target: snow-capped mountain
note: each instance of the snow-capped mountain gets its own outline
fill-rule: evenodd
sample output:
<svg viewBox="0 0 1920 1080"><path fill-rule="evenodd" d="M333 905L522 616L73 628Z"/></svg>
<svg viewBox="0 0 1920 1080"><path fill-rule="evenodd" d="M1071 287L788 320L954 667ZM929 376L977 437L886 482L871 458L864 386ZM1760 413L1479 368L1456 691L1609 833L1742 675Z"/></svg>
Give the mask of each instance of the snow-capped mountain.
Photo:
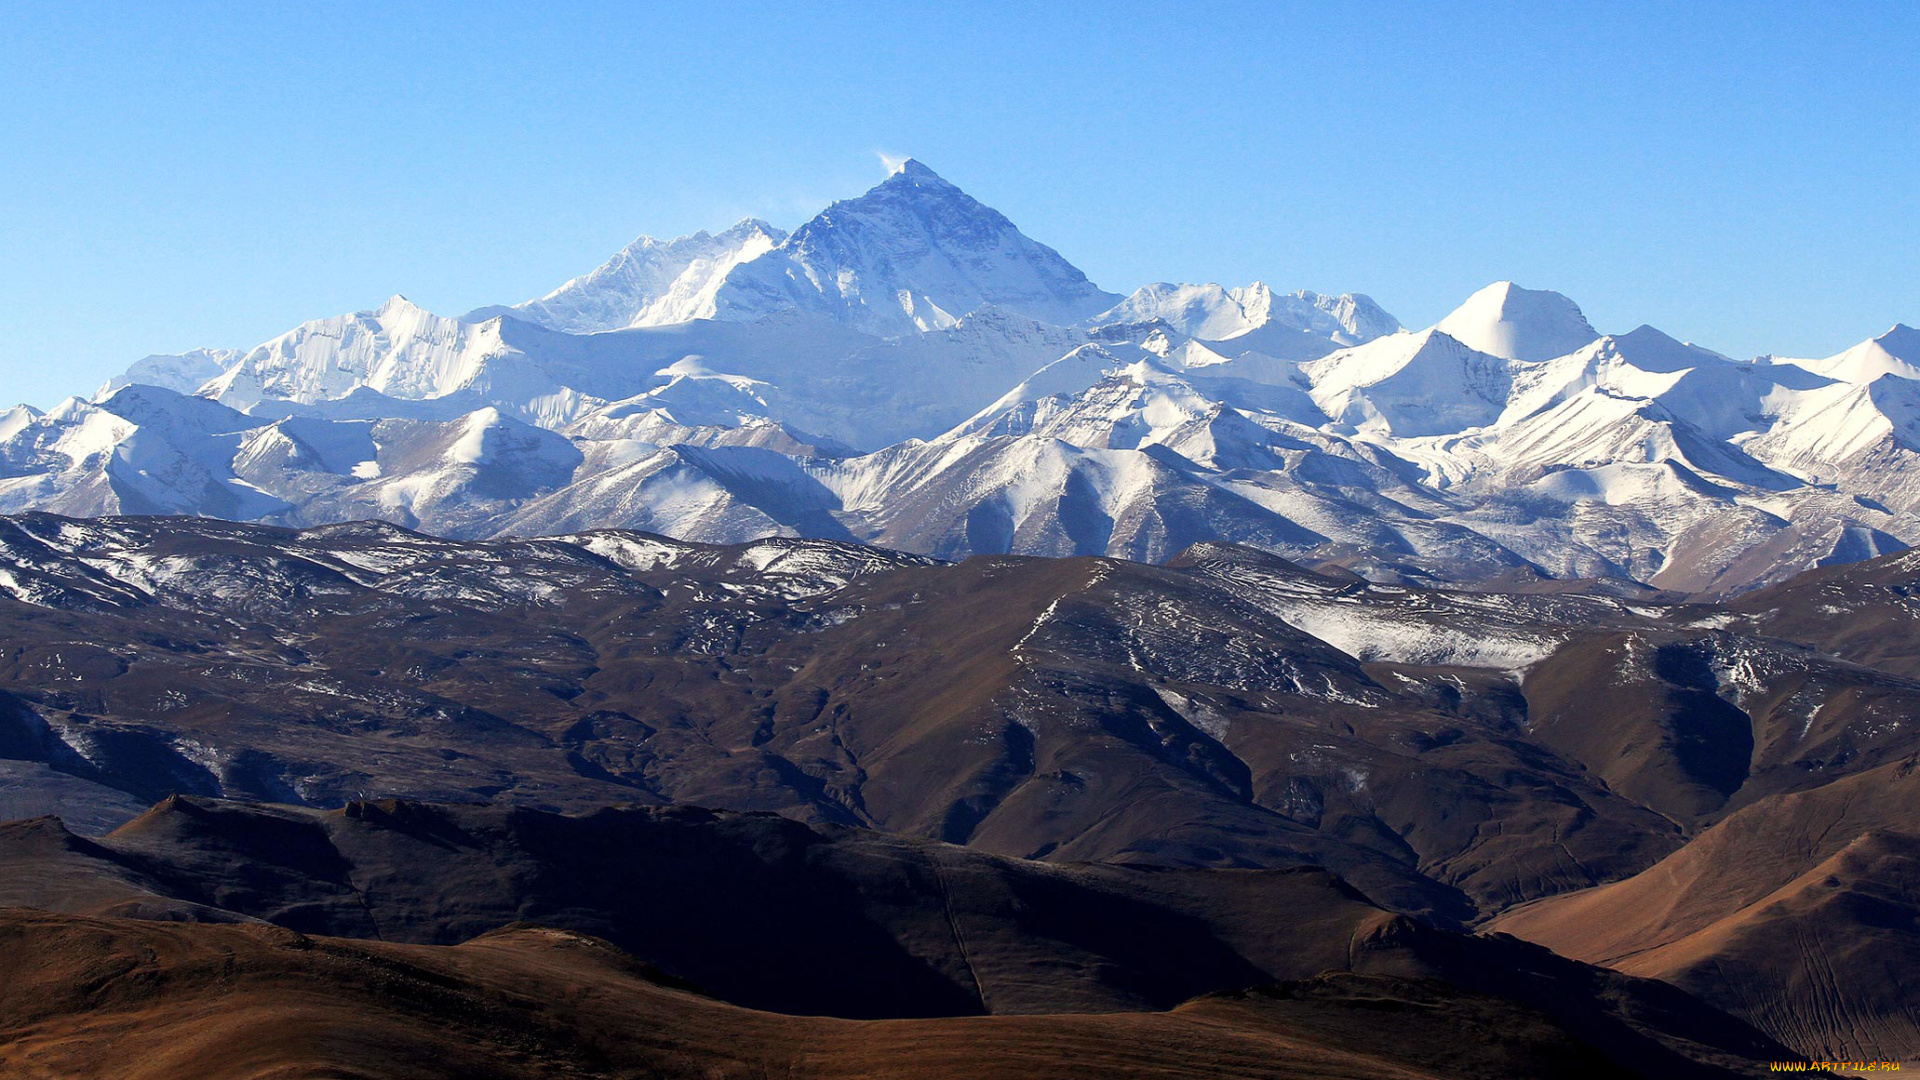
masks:
<svg viewBox="0 0 1920 1080"><path fill-rule="evenodd" d="M1107 311L1089 320L1095 324L1147 322L1156 318L1186 336L1206 342L1234 357L1250 351L1289 360L1312 360L1343 346L1357 345L1401 329L1400 324L1368 296L1352 294L1329 296L1304 290L1278 295L1261 281L1246 286L1227 289L1215 284L1196 285L1156 283L1144 286Z"/></svg>
<svg viewBox="0 0 1920 1080"><path fill-rule="evenodd" d="M471 325L427 312L397 294L376 309L305 323L251 350L203 383L202 395L239 409L248 409L268 400L309 403L340 398L364 387L398 398L440 397L459 388L473 377L485 356L502 351L497 322Z"/></svg>
<svg viewBox="0 0 1920 1080"><path fill-rule="evenodd" d="M1542 361L1569 353L1599 336L1573 301L1557 292L1524 289L1505 280L1481 289L1439 323L1436 329L1475 350L1495 356L1525 361Z"/></svg>
<svg viewBox="0 0 1920 1080"><path fill-rule="evenodd" d="M158 386L184 393L193 393L201 386L233 366L243 354L239 349L203 349L180 354L154 354L135 362L126 372L111 379L96 392L96 397L104 397L127 385L138 384Z"/></svg>
<svg viewBox="0 0 1920 1080"><path fill-rule="evenodd" d="M1753 435L1742 445L1799 477L1864 496L1902 512L1920 511L1920 333L1901 324L1884 334L1809 367L1834 381L1795 396L1781 409L1778 421ZM1771 369L1793 371L1796 365L1776 362Z"/></svg>
<svg viewBox="0 0 1920 1080"><path fill-rule="evenodd" d="M857 199L836 203L800 227L778 247L731 270L715 291L716 317L740 320L791 307L823 315L867 332L888 335L945 328L978 308L990 305L1045 322L1070 325L1109 307L1120 298L1099 289L1054 250L1025 236L1004 216L977 201L917 161L909 158L884 182Z"/></svg>
<svg viewBox="0 0 1920 1080"><path fill-rule="evenodd" d="M1896 324L1886 332L1824 360L1784 361L1839 380L1855 383L1869 383L1883 375L1891 374L1910 379L1920 379L1920 330L1903 324Z"/></svg>
<svg viewBox="0 0 1920 1080"><path fill-rule="evenodd" d="M973 311L990 306L1046 322L1068 326L1113 305L1120 297L1101 291L1054 250L1025 236L1004 216L977 201L916 160L907 159L882 183L858 198L835 203L789 235L751 218L714 237L704 232L663 242L644 235L588 275L570 280L545 297L508 308L483 308L467 316L470 320L504 313L554 329L580 334L713 318L750 322L776 312L797 310L819 315L867 333L886 336L950 327Z"/></svg>
<svg viewBox="0 0 1920 1080"><path fill-rule="evenodd" d="M1568 297L1500 282L1478 291L1434 326L1411 332L1364 295L1156 282L1120 299L919 162L909 161L864 196L834 204L789 235L759 221L666 242L644 238L540 300L447 319L396 296L376 309L307 323L255 348L145 358L89 400L0 413L0 512L187 513L300 525L373 517L462 538L628 527L729 544L773 533L870 542L943 557L1005 551L1166 559L1192 543L1223 539L1392 581L1618 578L1670 589L1731 591L1920 541L1920 334L1903 325L1825 360L1734 359L1646 327L1603 336Z"/></svg>
<svg viewBox="0 0 1920 1080"><path fill-rule="evenodd" d="M466 316L471 322L503 313L559 331L586 333L715 317L715 293L733 267L764 255L787 238L784 232L756 219L746 219L716 236L703 232L665 241L642 235L594 271L568 281L546 296L506 308L483 308Z"/></svg>
<svg viewBox="0 0 1920 1080"><path fill-rule="evenodd" d="M1302 367L1315 401L1334 425L1349 432L1369 432L1383 437L1437 435L1485 426L1499 416L1512 389L1516 366L1509 360L1479 352L1436 328L1413 334L1396 334L1332 354Z"/></svg>

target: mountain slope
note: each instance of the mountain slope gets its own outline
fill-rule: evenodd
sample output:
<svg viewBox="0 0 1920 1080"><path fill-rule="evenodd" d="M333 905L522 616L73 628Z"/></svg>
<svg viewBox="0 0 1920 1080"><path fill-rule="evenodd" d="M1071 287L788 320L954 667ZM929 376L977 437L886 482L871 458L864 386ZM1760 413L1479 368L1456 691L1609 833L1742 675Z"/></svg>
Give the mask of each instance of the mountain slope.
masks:
<svg viewBox="0 0 1920 1080"><path fill-rule="evenodd" d="M1920 952L1912 927L1920 914L1920 842L1912 812L1917 762L1910 757L1809 792L1776 796L1732 815L1659 864L1630 879L1520 908L1493 921L1493 928L1534 940L1569 955L1674 983L1724 1007L1805 1051L1827 1059L1894 1060L1911 1057L1920 1046L1920 1026L1904 974Z"/></svg>
<svg viewBox="0 0 1920 1080"><path fill-rule="evenodd" d="M463 321L474 322L505 314L557 330L572 333L589 333L707 318L715 314L714 293L734 266L765 254L786 239L786 233L757 219L747 219L714 236L704 232L665 241L642 235L594 271L568 281L543 297L506 308L483 308L467 314Z"/></svg>
<svg viewBox="0 0 1920 1080"><path fill-rule="evenodd" d="M192 393L205 383L221 375L244 355L239 349L197 349L184 354L172 355L150 355L130 365L126 372L111 379L96 392L95 399L102 399L125 386L137 384L157 386L185 394Z"/></svg>
<svg viewBox="0 0 1920 1080"><path fill-rule="evenodd" d="M1697 1006L1660 1015L1653 1036L1625 1046L1614 1029L1585 1030L1524 1003L1416 977L1334 975L1198 1000L1169 1013L854 1022L756 1012L706 998L588 935L518 924L449 948L316 938L275 927L166 924L8 912L0 918L0 1002L8 1018L35 1018L0 1030L0 1067L149 1080L223 1080L262 1075L378 1076L392 1080L622 1076L793 1076L818 1080L962 1076L1017 1080L1070 1073L1174 1078L1291 1077L1303 1068L1336 1080L1439 1080L1468 1070L1486 1080L1517 1080L1546 1074L1592 1080L1688 1070L1707 1078L1759 1075L1743 1062L1787 1053ZM101 989L92 1003L79 1001L74 982L89 975ZM1609 1013L1637 1022L1632 1003L1606 1002ZM1384 1011L1403 1015L1383 1034L1377 1020ZM125 971L128 955L148 958L138 971Z"/></svg>
<svg viewBox="0 0 1920 1080"><path fill-rule="evenodd" d="M1329 296L1305 291L1278 295L1262 281L1229 290L1213 284L1198 285L1150 284L1140 288L1112 308L1089 319L1090 324L1139 323L1158 319L1184 335L1212 343L1233 357L1251 351L1287 360L1309 360L1344 346L1357 345L1400 329L1398 322L1366 295Z"/></svg>
<svg viewBox="0 0 1920 1080"><path fill-rule="evenodd" d="M747 320L787 307L822 314L866 332L889 336L945 327L988 304L1046 322L1069 325L1112 306L1120 297L1099 290L1053 250L1026 237L999 213L985 207L917 161L908 158L893 175L860 198L836 203L799 228L775 249L730 271L713 296L716 317Z"/></svg>
<svg viewBox="0 0 1920 1080"><path fill-rule="evenodd" d="M176 791L330 807L358 797L477 798L576 808L620 800L699 802L941 838L1011 855L1183 865L1329 865L1387 907L1457 919L1640 871L1719 814L1776 793L1817 786L1920 750L1913 733L1887 721L1920 696L1910 679L1797 655L1762 618L1737 635L1707 631L1604 597L1535 597L1372 586L1242 548L1201 544L1165 568L1103 559L976 558L955 566L845 543L783 539L716 548L621 532L467 545L370 523L293 532L211 522L24 516L0 533L0 617L36 643L0 665L0 688L14 697L0 730L0 754L144 798ZM1725 728L1754 747L1732 772L1694 738Z"/></svg>
<svg viewBox="0 0 1920 1080"><path fill-rule="evenodd" d="M1600 336L1589 324L1574 301L1556 292L1529 290L1503 280L1477 291L1433 328L1478 351L1513 360L1542 361L1570 353Z"/></svg>
<svg viewBox="0 0 1920 1080"><path fill-rule="evenodd" d="M158 416L130 424L104 392L91 403L0 414L0 509L101 513L169 511L301 525L368 516L464 537L633 526L715 543L789 534L879 542L946 557L1007 552L1167 559L1193 541L1226 540L1391 581L1457 582L1606 578L1628 592L1649 587L1726 594L1776 583L1811 567L1893 552L1920 540L1920 337L1902 325L1827 360L1736 360L1645 327L1602 337L1567 296L1499 282L1480 290L1433 328L1409 334L1367 297L1210 285L1148 284L1124 299L1098 290L1072 265L918 162L909 161L867 194L831 205L789 236L752 219L720 234L640 241L542 300L447 320L396 298L377 309L309 323L238 356L213 351L144 360L118 382L192 390L246 415L213 432ZM486 411L560 435L530 473L503 456L498 479L450 485L440 458L410 449ZM431 492L487 491L469 506Z"/></svg>
<svg viewBox="0 0 1920 1080"><path fill-rule="evenodd" d="M1229 545L1197 544L1163 567L1106 559L976 558L954 565L851 544L792 539L716 547L619 532L461 544L371 522L294 532L201 519L24 517L0 519L0 623L21 646L0 661L0 759L33 786L9 790L15 812L73 810L95 833L126 816L129 801L189 795L100 841L22 831L7 899L93 912L234 909L333 934L447 925L447 943L528 910L580 911L567 890L612 889L589 908L658 897L658 881L703 911L765 895L765 889L699 898L664 868L623 886L579 850L636 850L594 830L676 828L675 810L592 813L609 803L714 805L797 818L830 839L848 827L920 837L873 842L911 862L933 840L965 845L939 858L973 963L924 985L928 1004L972 985L1009 1008L1039 986L1129 1009L1199 991L1161 968L1138 984L1114 972L1153 959L1125 934L1038 983L1019 973L1032 954L996 945L1010 885L968 895L975 870L1025 858L1086 884L1072 863L1107 863L1128 896L1201 897L1196 881L1249 881L1251 872L1325 866L1359 892L1323 895L1459 929L1483 919L1587 959L1672 979L1800 1049L1822 1056L1905 1053L1916 1027L1896 978L1871 965L1914 951L1910 780L1920 736L1905 720L1920 703L1910 640L1911 555L1824 569L1731 603L1650 604L1570 591L1501 593L1388 586ZM687 943L644 917L630 924L568 923L666 961ZM1278 978L1259 945L1239 923L1227 952ZM502 873L522 857L597 867L582 879L535 867ZM380 798L497 804L435 811L372 806ZM1343 946L1354 934L1315 932L1284 947ZM1859 969L1857 986L1822 981L1826 961ZM1209 967L1182 944L1177 967L1228 973L1240 960ZM272 800L280 809L236 810L211 798ZM746 844L761 859L787 844L764 838ZM779 836L801 824L751 817ZM279 869L231 878L238 861Z"/></svg>
<svg viewBox="0 0 1920 1080"><path fill-rule="evenodd" d="M141 933L103 911L184 922L268 921L272 929L233 928L298 948L309 933L441 947L533 933L578 948L588 933L629 951L656 984L697 987L730 1003L791 1014L865 1018L1103 1014L1128 1017L1212 990L1211 1009L1307 1000L1336 987L1368 987L1389 1001L1411 991L1433 1012L1451 1003L1522 1003L1508 1018L1560 1029L1586 1048L1568 1059L1609 1063L1640 1075L1750 1075L1792 1053L1665 985L1582 965L1512 939L1450 933L1384 912L1325 871L1157 870L1040 864L856 830L817 831L770 815L719 814L694 808L612 808L572 817L519 809L437 806L405 802L353 803L332 814L174 797L99 841L82 841L48 818L0 826L0 896L71 916L32 914L7 926L17 944L22 930ZM0 953L17 968L9 985L57 983L44 950ZM1502 1060L1499 1051L1454 1043L1446 1057L1469 1067Z"/></svg>

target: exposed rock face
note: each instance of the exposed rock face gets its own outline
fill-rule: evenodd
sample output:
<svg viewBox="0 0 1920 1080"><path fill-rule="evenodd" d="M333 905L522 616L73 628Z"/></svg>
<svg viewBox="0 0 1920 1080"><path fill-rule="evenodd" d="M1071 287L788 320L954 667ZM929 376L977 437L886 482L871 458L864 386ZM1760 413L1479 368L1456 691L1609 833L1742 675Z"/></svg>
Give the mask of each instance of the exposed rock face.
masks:
<svg viewBox="0 0 1920 1080"><path fill-rule="evenodd" d="M956 564L835 541L778 539L715 547L620 531L479 544L442 540L374 522L292 531L196 518L0 518L0 625L18 646L0 662L0 741L11 813L57 812L97 836L156 798L185 796L100 840L28 828L5 901L87 913L266 917L306 931L450 944L537 909L753 1004L801 1008L771 988L726 983L744 964L714 943L675 953L688 919L791 886L813 934L874 935L924 957L950 919L974 920L967 961L905 961L886 1000L931 1012L1168 1007L1199 992L1359 965L1315 950L1408 915L1435 934L1487 920L1585 960L1670 979L1806 1054L1903 1054L1915 1031L1897 979L1819 982L1821 962L1871 965L1916 947L1905 884L1916 833L1905 789L1914 761L1919 560L1904 554L1819 571L1723 605L1561 590L1493 593L1388 586L1229 545L1198 544L1164 566L1098 559L975 558ZM911 897L825 931L847 895L884 895L883 879L949 896L953 910L932 917ZM1101 937L1051 906L1086 913L1109 905L1150 930ZM675 862L711 856L715 892L668 880ZM778 812L790 820L665 809L599 810L615 803ZM1233 911L1291 911L1262 938ZM1797 955L1764 945L1786 932L1823 943ZM848 986L834 1008L867 1016L877 1005ZM1037 934L1055 974L1028 979ZM288 803L280 810L233 808L220 797ZM443 809L370 800L495 802ZM1344 925L1301 931L1307 910ZM1778 987L1760 1008L1740 988Z"/></svg>

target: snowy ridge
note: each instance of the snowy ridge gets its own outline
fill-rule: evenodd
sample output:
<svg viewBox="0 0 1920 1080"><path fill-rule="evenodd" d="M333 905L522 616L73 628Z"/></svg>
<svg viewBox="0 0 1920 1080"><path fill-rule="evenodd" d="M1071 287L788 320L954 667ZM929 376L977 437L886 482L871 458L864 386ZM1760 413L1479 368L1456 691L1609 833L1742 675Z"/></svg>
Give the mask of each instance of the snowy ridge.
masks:
<svg viewBox="0 0 1920 1080"><path fill-rule="evenodd" d="M147 356L131 365L126 372L111 379L97 390L93 400L102 400L125 386L136 384L157 386L183 393L192 393L233 366L243 355L239 349L196 349L184 354Z"/></svg>
<svg viewBox="0 0 1920 1080"><path fill-rule="evenodd" d="M1211 343L1230 356L1256 352L1288 360L1313 359L1342 346L1358 345L1401 329L1398 323L1366 295L1329 296L1304 290L1289 294L1276 294L1265 283L1257 282L1230 290L1214 284L1194 285L1159 283L1143 286L1120 303L1088 321L1092 324L1137 323L1160 320L1182 335Z"/></svg>
<svg viewBox="0 0 1920 1080"><path fill-rule="evenodd" d="M885 181L860 198L836 203L802 226L771 252L733 268L715 291L715 314L724 319L754 318L771 311L792 308L824 315L870 333L890 335L950 327L971 311L989 305L1051 323L1070 324L1112 305L1119 298L1098 289L1077 269L1051 249L1028 238L999 213L979 203L917 161L909 159Z"/></svg>
<svg viewBox="0 0 1920 1080"><path fill-rule="evenodd" d="M1162 560L1197 542L1222 540L1350 569L1385 583L1576 577L1726 592L1920 541L1920 333L1903 324L1825 360L1735 359L1647 327L1602 336L1569 297L1501 281L1478 291L1433 327L1408 332L1367 296L1212 284L1150 283L1122 299L916 160L861 196L835 203L789 234L752 218L720 233L636 242L538 300L446 319L396 296L378 308L306 323L257 347L144 358L90 400L0 413L0 512L43 508L71 514L188 513L299 526L370 517L459 538L634 528L712 544L785 536L868 542L945 558L1004 551Z"/></svg>
<svg viewBox="0 0 1920 1080"><path fill-rule="evenodd" d="M549 328L571 333L588 333L714 317L716 291L733 267L764 255L787 238L784 232L756 219L748 219L715 236L703 232L664 241L642 236L590 273L568 281L545 296L503 309L482 309L466 316L471 321L506 313Z"/></svg>

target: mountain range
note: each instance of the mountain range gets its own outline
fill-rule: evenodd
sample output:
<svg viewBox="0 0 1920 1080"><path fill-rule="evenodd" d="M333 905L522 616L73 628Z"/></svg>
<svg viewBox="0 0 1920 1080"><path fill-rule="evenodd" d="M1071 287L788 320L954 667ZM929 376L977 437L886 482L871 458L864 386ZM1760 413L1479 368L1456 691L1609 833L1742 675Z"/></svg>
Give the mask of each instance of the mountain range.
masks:
<svg viewBox="0 0 1920 1080"><path fill-rule="evenodd" d="M630 246L538 299L444 317L405 300L303 324L258 346L145 357L90 396L0 417L0 1073L172 1080L219 1078L824 1077L1761 1077L1777 1062L1895 1060L1920 1054L1911 976L1920 955L1920 425L1920 333L1901 325L1831 357L1735 359L1646 326L1603 334L1568 296L1495 282L1429 328L1407 329L1367 296L1163 281L1117 295L912 159L788 233L762 221Z"/></svg>
<svg viewBox="0 0 1920 1080"><path fill-rule="evenodd" d="M59 818L0 828L0 903L77 917L268 921L303 934L449 947L518 919L597 937L738 1006L859 1017L1166 1009L1200 995L1337 972L1441 978L1446 1000L1484 992L1539 1009L1546 986L1587 1042L1768 1040L1823 1060L1897 1059L1920 1051L1904 963L1920 953L1913 785L1920 782L1920 559L1908 552L1818 570L1723 601L1390 585L1209 541L1157 566L1123 559L977 556L958 563L833 541L779 537L719 546L607 529L531 540L451 541L372 521L294 530L201 518L70 518L31 513L0 520L0 772L0 819ZM1652 1009L1623 976L1671 983L1683 1004ZM1642 1076L1715 1075L1695 1046L1690 1069L1632 1065ZM1412 967L1369 960L1386 943L1429 958ZM1642 1034L1593 1034L1623 1008ZM1413 987L1375 988L1403 1009ZM816 950L865 958L844 971ZM1746 1075L1781 1052L1752 1049Z"/></svg>
<svg viewBox="0 0 1920 1080"><path fill-rule="evenodd" d="M857 541L943 558L980 554L1104 555L1159 562L1202 540L1249 545L1318 567L1344 566L1376 581L1429 584L1603 579L1618 588L1735 594L1812 568L1901 550L1920 536L1920 333L1902 325L1825 360L1733 359L1645 327L1602 335L1567 297L1497 282L1427 330L1406 331L1370 297L1157 282L1120 297L915 160L860 197L835 203L790 234L759 221L664 242L645 237L541 299L446 318L395 297L375 309L306 323L260 346L144 358L88 399L0 413L0 511L45 510L69 515L183 513L296 526L372 518L462 539L629 527L712 544L776 535Z"/></svg>

